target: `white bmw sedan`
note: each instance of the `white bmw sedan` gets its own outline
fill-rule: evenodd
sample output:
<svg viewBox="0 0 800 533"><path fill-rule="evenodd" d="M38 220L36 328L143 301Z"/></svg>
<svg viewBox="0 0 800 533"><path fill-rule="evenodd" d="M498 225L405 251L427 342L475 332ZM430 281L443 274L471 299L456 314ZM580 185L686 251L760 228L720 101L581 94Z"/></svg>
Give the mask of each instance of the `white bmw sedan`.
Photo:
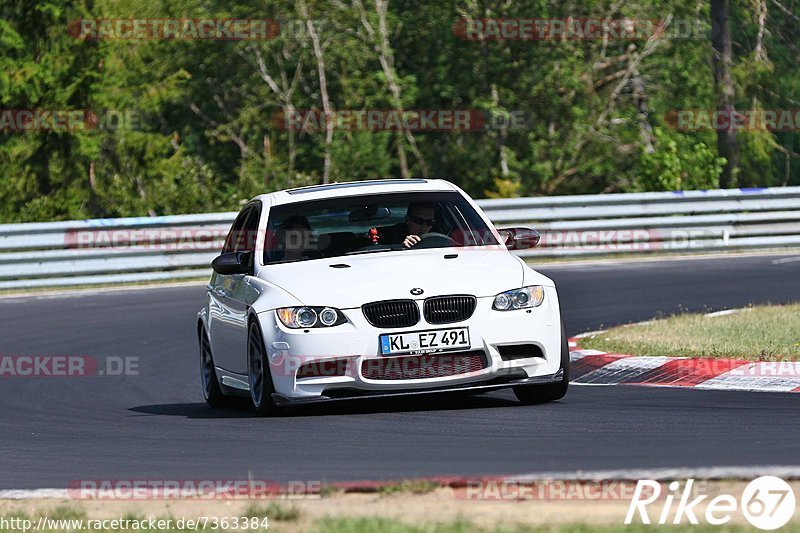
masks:
<svg viewBox="0 0 800 533"><path fill-rule="evenodd" d="M233 224L222 251L212 264L214 270L197 324L203 393L210 406L224 406L232 395L249 397L258 414L275 414L285 405L346 399L460 391L474 393L510 387L522 403L549 402L565 396L569 381L569 355L554 282L532 269L508 250L535 247L540 236L534 230L523 228L496 229L484 213L460 188L444 180L405 179L338 183L281 191L256 197L243 208Z"/></svg>

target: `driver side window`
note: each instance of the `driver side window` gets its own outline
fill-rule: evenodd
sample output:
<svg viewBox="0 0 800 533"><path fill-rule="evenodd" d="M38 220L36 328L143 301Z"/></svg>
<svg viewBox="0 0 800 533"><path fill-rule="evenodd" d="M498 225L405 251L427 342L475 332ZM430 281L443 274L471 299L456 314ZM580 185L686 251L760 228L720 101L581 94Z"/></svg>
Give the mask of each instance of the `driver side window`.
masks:
<svg viewBox="0 0 800 533"><path fill-rule="evenodd" d="M235 251L243 251L254 252L255 250L258 228L260 217L260 207L257 205L253 205L248 216L246 217L243 229L243 238L239 239L235 248Z"/></svg>
<svg viewBox="0 0 800 533"><path fill-rule="evenodd" d="M245 239L244 230L245 224L253 211L253 206L246 206L239 214L236 218L229 232L222 250L222 253L234 252L242 249L241 241Z"/></svg>

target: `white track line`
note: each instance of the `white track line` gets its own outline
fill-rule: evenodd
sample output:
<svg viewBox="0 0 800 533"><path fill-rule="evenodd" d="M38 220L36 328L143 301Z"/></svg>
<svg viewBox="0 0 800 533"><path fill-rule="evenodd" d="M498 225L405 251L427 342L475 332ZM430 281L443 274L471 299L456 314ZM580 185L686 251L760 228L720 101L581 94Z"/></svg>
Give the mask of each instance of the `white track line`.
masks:
<svg viewBox="0 0 800 533"><path fill-rule="evenodd" d="M789 257L773 260L772 263L773 265L777 265L796 262L800 262L800 256L795 256L797 257Z"/></svg>
<svg viewBox="0 0 800 533"><path fill-rule="evenodd" d="M773 466L755 466L751 467L729 466L703 467L688 467L608 470L534 473L507 477L506 480L525 481L531 481L552 479L557 480L636 480L643 479L666 480L694 478L701 479L752 479L765 475L770 475L787 479L793 479L800 478L800 466L777 465Z"/></svg>
<svg viewBox="0 0 800 533"><path fill-rule="evenodd" d="M52 299L89 296L106 293L148 290L163 288L175 288L193 286L203 286L207 284L207 281L187 281L182 282L177 282L161 283L142 285L122 285L113 287L91 288L47 291L18 293L0 294L0 300L21 299Z"/></svg>

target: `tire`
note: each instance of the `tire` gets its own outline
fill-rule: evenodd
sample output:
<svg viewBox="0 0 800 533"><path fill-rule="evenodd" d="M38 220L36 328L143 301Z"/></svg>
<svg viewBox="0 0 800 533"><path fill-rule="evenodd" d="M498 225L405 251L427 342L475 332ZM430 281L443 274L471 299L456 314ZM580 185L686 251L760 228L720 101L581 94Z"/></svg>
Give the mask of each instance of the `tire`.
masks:
<svg viewBox="0 0 800 533"><path fill-rule="evenodd" d="M210 342L207 334L205 328L201 327L199 336L200 352L200 363L201 383L205 400L209 406L215 408L228 406L231 399L224 395L220 387L213 360L213 355L211 351Z"/></svg>
<svg viewBox="0 0 800 533"><path fill-rule="evenodd" d="M274 389L261 330L256 320L252 320L248 328L248 380L250 388L250 394L253 407L258 414L264 416L273 416L277 414L278 409L272 398Z"/></svg>
<svg viewBox="0 0 800 533"><path fill-rule="evenodd" d="M546 385L530 385L513 387L513 391L518 400L524 405L528 405L551 402L561 399L566 395L569 384L569 372L570 360L568 343L562 320L561 325L561 363L560 367L563 371L563 377L560 382Z"/></svg>

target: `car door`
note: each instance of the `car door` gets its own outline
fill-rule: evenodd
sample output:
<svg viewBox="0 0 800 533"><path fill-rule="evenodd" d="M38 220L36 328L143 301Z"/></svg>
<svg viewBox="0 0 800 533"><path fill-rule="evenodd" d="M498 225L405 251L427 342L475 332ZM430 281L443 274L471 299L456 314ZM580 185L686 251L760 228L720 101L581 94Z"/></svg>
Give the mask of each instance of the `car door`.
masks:
<svg viewBox="0 0 800 533"><path fill-rule="evenodd" d="M240 374L246 374L247 370L246 356L247 344L247 315L248 307L246 296L248 286L246 274L222 275L215 273L211 281L210 294L212 303L211 324L211 342L215 365L228 371ZM260 203L252 203L245 207L238 216L228 236L223 252L255 251L255 243L261 212Z"/></svg>

